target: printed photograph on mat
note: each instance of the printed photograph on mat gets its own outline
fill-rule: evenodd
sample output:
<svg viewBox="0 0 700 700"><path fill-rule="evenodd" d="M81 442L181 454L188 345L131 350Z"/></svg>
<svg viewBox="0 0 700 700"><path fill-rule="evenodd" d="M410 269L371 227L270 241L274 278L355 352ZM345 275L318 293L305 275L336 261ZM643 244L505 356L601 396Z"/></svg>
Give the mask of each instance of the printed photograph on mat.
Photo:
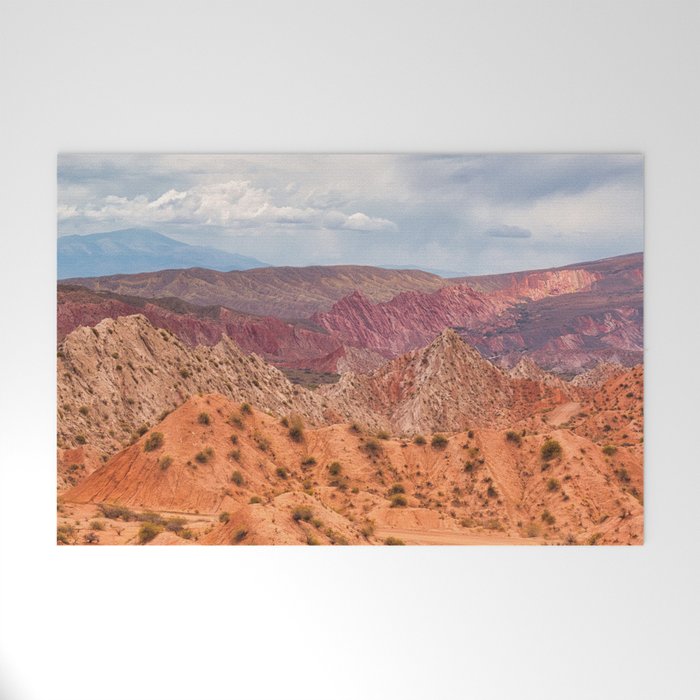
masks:
<svg viewBox="0 0 700 700"><path fill-rule="evenodd" d="M643 316L644 160L639 154L180 155L140 154L62 154L58 156L57 266L57 544L72 545L637 545L643 544Z"/></svg>

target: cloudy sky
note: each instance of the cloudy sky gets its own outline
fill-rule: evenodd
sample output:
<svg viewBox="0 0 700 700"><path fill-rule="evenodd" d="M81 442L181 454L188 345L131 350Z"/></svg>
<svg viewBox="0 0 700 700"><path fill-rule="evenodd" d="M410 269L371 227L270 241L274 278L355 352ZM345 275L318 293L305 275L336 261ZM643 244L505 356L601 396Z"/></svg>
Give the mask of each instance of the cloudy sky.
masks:
<svg viewBox="0 0 700 700"><path fill-rule="evenodd" d="M255 257L274 265L340 264L344 263L419 267L468 274L478 274L553 266L643 250L643 156L636 155L153 155L61 154L58 163L58 235L94 233L132 227L148 228L188 243L207 245Z"/></svg>

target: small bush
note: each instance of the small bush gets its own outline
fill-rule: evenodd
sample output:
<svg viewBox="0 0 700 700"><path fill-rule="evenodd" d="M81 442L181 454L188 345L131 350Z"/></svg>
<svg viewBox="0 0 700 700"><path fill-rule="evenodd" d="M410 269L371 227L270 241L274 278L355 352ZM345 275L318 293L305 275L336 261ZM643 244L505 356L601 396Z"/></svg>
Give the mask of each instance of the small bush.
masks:
<svg viewBox="0 0 700 700"><path fill-rule="evenodd" d="M91 529L98 531L104 531L105 529L105 524L103 521L99 520L93 520L90 524Z"/></svg>
<svg viewBox="0 0 700 700"><path fill-rule="evenodd" d="M398 483L394 483L390 489L389 494L392 495L401 494L405 494L405 488L402 484Z"/></svg>
<svg viewBox="0 0 700 700"><path fill-rule="evenodd" d="M167 470L171 465L173 461L172 457L168 455L165 455L160 459L159 464L161 470Z"/></svg>
<svg viewBox="0 0 700 700"><path fill-rule="evenodd" d="M607 445L602 448L603 455L604 454L607 456L612 456L617 452L617 448L611 445Z"/></svg>
<svg viewBox="0 0 700 700"><path fill-rule="evenodd" d="M250 498L249 503L250 504L261 504L262 500L259 496L255 495Z"/></svg>
<svg viewBox="0 0 700 700"><path fill-rule="evenodd" d="M375 438L370 438L363 443L362 447L363 451L371 457L375 457L382 453L382 449L381 445Z"/></svg>
<svg viewBox="0 0 700 700"><path fill-rule="evenodd" d="M146 440L144 444L144 451L148 452L153 451L163 446L164 442L164 437L162 433L158 432L152 432Z"/></svg>
<svg viewBox="0 0 700 700"><path fill-rule="evenodd" d="M184 379L190 378L191 374L189 370L185 368L183 368L179 370L179 372L180 376Z"/></svg>
<svg viewBox="0 0 700 700"><path fill-rule="evenodd" d="M541 520L547 524L548 525L552 525L556 522L556 518L547 510L544 510L541 516Z"/></svg>
<svg viewBox="0 0 700 700"><path fill-rule="evenodd" d="M488 488L487 489L486 494L488 498L496 498L498 495L497 491L493 484L489 484Z"/></svg>
<svg viewBox="0 0 700 700"><path fill-rule="evenodd" d="M288 476L288 472L286 468L282 467L278 467L275 471L276 475L281 479L287 480Z"/></svg>
<svg viewBox="0 0 700 700"><path fill-rule="evenodd" d="M308 533L306 539L306 541L307 545L312 546L319 545L319 541L318 540L315 536L310 533Z"/></svg>
<svg viewBox="0 0 700 700"><path fill-rule="evenodd" d="M288 435L294 442L301 443L304 439L304 426L302 418L297 415L293 415L288 420Z"/></svg>
<svg viewBox="0 0 700 700"><path fill-rule="evenodd" d="M448 443L448 438L441 434L435 434L432 438L431 442L431 446L435 449L445 449Z"/></svg>
<svg viewBox="0 0 700 700"><path fill-rule="evenodd" d="M227 512L221 512L219 516L219 522L224 524L229 522L230 520L230 514Z"/></svg>
<svg viewBox="0 0 700 700"><path fill-rule="evenodd" d="M351 432L355 434L362 434L363 431L361 426L358 423L354 422L349 427L350 432Z"/></svg>
<svg viewBox="0 0 700 700"><path fill-rule="evenodd" d="M232 539L232 543L239 543L243 541L247 537L248 533L247 529L238 529L235 533Z"/></svg>
<svg viewBox="0 0 700 700"><path fill-rule="evenodd" d="M542 446L540 452L542 460L546 462L559 457L562 455L562 448L559 442L553 439L547 439Z"/></svg>
<svg viewBox="0 0 700 700"><path fill-rule="evenodd" d="M148 433L148 428L149 427L144 424L143 424L138 428L137 433L139 437L143 436L147 431Z"/></svg>
<svg viewBox="0 0 700 700"><path fill-rule="evenodd" d="M249 415L252 414L252 408L250 404L246 402L244 402L241 406L240 408L241 412L245 415Z"/></svg>
<svg viewBox="0 0 700 700"><path fill-rule="evenodd" d="M559 490L560 488L560 483L558 479L552 477L552 478L548 479L546 486L547 486L547 490L551 492L555 492Z"/></svg>
<svg viewBox="0 0 700 700"><path fill-rule="evenodd" d="M342 471L342 467L340 463L335 461L328 465L328 470L330 475L335 477L340 475Z"/></svg>
<svg viewBox="0 0 700 700"><path fill-rule="evenodd" d="M253 437L255 441L258 448L263 452L267 452L270 447L270 443L268 439L256 432Z"/></svg>
<svg viewBox="0 0 700 700"><path fill-rule="evenodd" d="M407 504L407 500L404 495L400 494L394 494L391 499L391 508L401 507L405 507Z"/></svg>
<svg viewBox="0 0 700 700"><path fill-rule="evenodd" d="M413 440L413 443L416 445L421 446L425 445L427 441L423 435L416 435Z"/></svg>
<svg viewBox="0 0 700 700"><path fill-rule="evenodd" d="M406 545L404 541L398 538L392 536L388 537L384 540L384 545L391 546L401 546Z"/></svg>
<svg viewBox="0 0 700 700"><path fill-rule="evenodd" d="M537 523L531 522L526 527L525 533L528 538L532 538L540 536L541 532L539 525Z"/></svg>
<svg viewBox="0 0 700 700"><path fill-rule="evenodd" d="M94 544L98 544L100 540L98 535L94 532L90 531L84 535L84 540L85 544L89 544L90 545Z"/></svg>
<svg viewBox="0 0 700 700"><path fill-rule="evenodd" d="M512 430L508 430L505 434L506 441L510 442L519 447L522 443L522 439L520 435L516 432Z"/></svg>
<svg viewBox="0 0 700 700"><path fill-rule="evenodd" d="M89 414L89 410L87 406L84 405L79 408L79 413L84 416L86 416Z"/></svg>
<svg viewBox="0 0 700 700"><path fill-rule="evenodd" d="M186 518L171 518L167 520L165 527L166 530L177 534L181 534L187 522Z"/></svg>
<svg viewBox="0 0 700 700"><path fill-rule="evenodd" d="M308 522L312 519L313 515L312 511L309 507L303 506L299 506L294 509L292 515L293 520L297 521L301 521Z"/></svg>
<svg viewBox="0 0 700 700"><path fill-rule="evenodd" d="M205 412L200 412L197 418L197 422L201 425L207 426L211 424L211 418L209 414Z"/></svg>
<svg viewBox="0 0 700 700"><path fill-rule="evenodd" d="M233 433L230 437L230 440L233 445L237 445L238 443L238 436L234 434Z"/></svg>
<svg viewBox="0 0 700 700"><path fill-rule="evenodd" d="M305 468L309 468L316 465L317 464L317 460L312 456L306 456L301 462L301 466Z"/></svg>
<svg viewBox="0 0 700 700"><path fill-rule="evenodd" d="M238 486L242 486L244 483L244 478L242 474L238 469L232 472L230 479L233 483Z"/></svg>
<svg viewBox="0 0 700 700"><path fill-rule="evenodd" d="M207 463L214 455L214 451L212 447L207 447L202 451L198 452L195 456L195 460L200 463L203 464Z"/></svg>
<svg viewBox="0 0 700 700"><path fill-rule="evenodd" d="M136 519L136 514L128 508L118 505L100 504L98 507L104 516L109 519L120 519L124 521L131 521Z"/></svg>
<svg viewBox="0 0 700 700"><path fill-rule="evenodd" d="M229 423L237 428L242 429L244 426L243 420L241 416L236 414L232 414L229 418Z"/></svg>
<svg viewBox="0 0 700 700"><path fill-rule="evenodd" d="M241 454L240 449L234 449L228 453L229 458L232 459L237 462L240 462L241 456Z"/></svg>
<svg viewBox="0 0 700 700"><path fill-rule="evenodd" d="M377 432L376 437L381 440L389 440L390 436L388 432L386 431L382 430Z"/></svg>
<svg viewBox="0 0 700 700"><path fill-rule="evenodd" d="M75 436L75 440L77 444L81 445L85 445L87 441L84 435L80 434L79 434Z"/></svg>
<svg viewBox="0 0 700 700"><path fill-rule="evenodd" d="M67 525L62 525L57 528L57 544L67 545L72 543L70 542L75 540L75 530L73 526Z"/></svg>
<svg viewBox="0 0 700 700"><path fill-rule="evenodd" d="M141 527L138 533L138 540L141 545L145 544L153 540L163 529L161 526L151 522L145 522Z"/></svg>

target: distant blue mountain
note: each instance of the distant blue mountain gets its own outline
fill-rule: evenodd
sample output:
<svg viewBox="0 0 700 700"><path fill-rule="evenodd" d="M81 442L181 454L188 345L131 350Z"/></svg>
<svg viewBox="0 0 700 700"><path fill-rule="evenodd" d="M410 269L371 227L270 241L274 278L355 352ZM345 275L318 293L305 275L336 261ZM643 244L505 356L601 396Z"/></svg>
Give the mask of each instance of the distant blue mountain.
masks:
<svg viewBox="0 0 700 700"><path fill-rule="evenodd" d="M199 267L221 271L242 270L269 266L256 259L208 247L196 246L180 242L151 230L133 228L118 231L81 235L62 236L58 238L58 279L150 272L165 269L177 269Z"/></svg>

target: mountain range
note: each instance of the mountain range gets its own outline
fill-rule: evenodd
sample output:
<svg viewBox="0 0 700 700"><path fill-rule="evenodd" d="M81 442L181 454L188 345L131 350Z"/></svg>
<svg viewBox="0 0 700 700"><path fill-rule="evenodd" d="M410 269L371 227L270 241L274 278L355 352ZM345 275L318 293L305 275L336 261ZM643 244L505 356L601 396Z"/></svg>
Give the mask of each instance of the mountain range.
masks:
<svg viewBox="0 0 700 700"><path fill-rule="evenodd" d="M257 269L225 272L196 268L65 280L58 285L58 541L64 543L140 544L635 544L643 541L643 376L642 255L636 254L559 268L483 277L447 279L421 271L354 266Z"/></svg>
<svg viewBox="0 0 700 700"><path fill-rule="evenodd" d="M155 270L200 267L216 270L240 270L263 267L267 264L253 258L208 247L189 245L148 229L131 228L122 230L82 235L59 236L57 247L58 269L58 280L77 276L91 277L124 273L150 272Z"/></svg>

